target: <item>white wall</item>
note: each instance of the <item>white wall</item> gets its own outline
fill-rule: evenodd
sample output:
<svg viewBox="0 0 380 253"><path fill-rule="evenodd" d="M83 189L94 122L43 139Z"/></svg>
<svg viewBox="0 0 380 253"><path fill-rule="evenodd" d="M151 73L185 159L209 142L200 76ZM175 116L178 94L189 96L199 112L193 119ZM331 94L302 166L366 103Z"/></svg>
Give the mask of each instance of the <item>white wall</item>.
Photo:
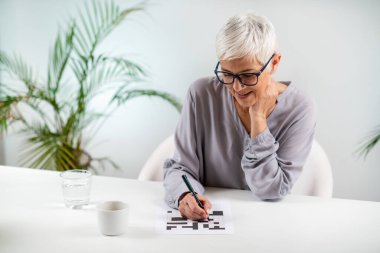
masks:
<svg viewBox="0 0 380 253"><path fill-rule="evenodd" d="M199 76L211 75L216 61L214 46L215 35L227 18L233 14L250 9L269 17L275 25L284 59L275 78L282 80L292 80L294 85L315 98L319 110L317 132L317 138L327 152L332 164L334 176L334 197L380 201L380 188L378 184L380 177L380 144L375 148L365 162L353 154L362 138L380 122L380 86L377 81L380 51L380 1L253 1L243 0L231 1L223 0L203 1L199 0L187 1L170 0L164 1L152 0L146 14L139 14L119 28L103 46L106 51L114 50L119 53L130 53L151 71L150 77L154 87L171 92L182 99L190 83ZM122 171L108 171L104 173L135 178L146 159L160 141L174 131L179 115L172 107L158 99L139 98L131 101L115 113L92 142L90 149L94 154L108 155L123 167ZM59 22L79 4L74 0L41 0L37 1L17 0L0 0L0 45L2 50L19 52L45 75L48 48L52 44ZM6 164L16 166L19 140L13 134L5 139ZM121 6L128 6L128 2L119 0Z"/></svg>

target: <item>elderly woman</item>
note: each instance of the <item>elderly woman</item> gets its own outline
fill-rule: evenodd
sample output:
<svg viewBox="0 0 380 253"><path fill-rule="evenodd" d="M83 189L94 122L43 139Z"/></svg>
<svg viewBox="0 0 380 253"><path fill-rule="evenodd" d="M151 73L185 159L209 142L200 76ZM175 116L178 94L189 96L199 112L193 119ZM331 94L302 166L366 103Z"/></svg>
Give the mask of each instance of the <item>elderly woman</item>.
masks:
<svg viewBox="0 0 380 253"><path fill-rule="evenodd" d="M215 76L198 79L190 86L175 135L175 143L176 151L173 158L166 160L164 167L164 184L166 192L165 200L170 207L179 209L183 216L194 220L208 218L207 209L211 208L211 202L204 196L204 186L251 190L254 195L263 200L280 199L289 193L300 174L311 147L316 123L316 115L314 103L289 82L280 82L272 79L282 59L277 47L277 40L274 28L270 21L264 17L249 13L232 17L218 33L216 41L216 49L219 60L215 68ZM182 180L181 175L187 176L204 208L200 207Z"/></svg>

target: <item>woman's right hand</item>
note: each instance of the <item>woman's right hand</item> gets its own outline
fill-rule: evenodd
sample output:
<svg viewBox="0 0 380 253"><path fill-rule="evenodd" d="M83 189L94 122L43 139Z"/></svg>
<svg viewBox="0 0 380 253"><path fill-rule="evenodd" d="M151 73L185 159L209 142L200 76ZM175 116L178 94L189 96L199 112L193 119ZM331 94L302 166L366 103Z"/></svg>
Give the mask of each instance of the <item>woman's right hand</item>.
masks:
<svg viewBox="0 0 380 253"><path fill-rule="evenodd" d="M201 208L197 203L195 199L192 194L188 191L182 198L179 203L179 208L178 208L182 216L182 217L193 220L203 220L208 218L208 212L211 208L212 207L211 203L205 196L197 194L197 198L200 200L204 207L204 209Z"/></svg>

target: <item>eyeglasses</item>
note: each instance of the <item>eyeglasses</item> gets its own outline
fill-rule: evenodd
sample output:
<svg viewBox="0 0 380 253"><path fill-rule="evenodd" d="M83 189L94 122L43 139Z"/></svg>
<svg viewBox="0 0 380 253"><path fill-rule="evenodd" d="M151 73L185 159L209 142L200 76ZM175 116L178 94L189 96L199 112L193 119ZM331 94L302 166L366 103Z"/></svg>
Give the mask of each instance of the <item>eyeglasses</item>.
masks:
<svg viewBox="0 0 380 253"><path fill-rule="evenodd" d="M237 78L241 84L243 87L243 85L248 86L253 86L257 84L259 76L260 76L268 65L275 54L274 53L262 68L261 68L259 72L255 73L244 73L236 74L226 71L218 71L219 66L221 62L218 62L214 71L215 74L218 80L222 83L227 85L232 84L235 82L235 78Z"/></svg>

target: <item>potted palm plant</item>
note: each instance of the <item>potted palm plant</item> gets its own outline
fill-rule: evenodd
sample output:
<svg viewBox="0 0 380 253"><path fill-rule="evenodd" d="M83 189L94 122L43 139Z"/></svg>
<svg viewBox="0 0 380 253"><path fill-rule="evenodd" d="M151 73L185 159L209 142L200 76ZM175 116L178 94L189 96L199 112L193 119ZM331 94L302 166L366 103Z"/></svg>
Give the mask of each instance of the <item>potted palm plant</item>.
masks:
<svg viewBox="0 0 380 253"><path fill-rule="evenodd" d="M0 69L3 78L0 82L0 133L6 133L10 125L19 125L14 129L26 135L26 144L21 153L21 165L34 168L57 170L82 169L94 168L100 164L104 166L108 163L116 167L115 163L108 158L98 158L91 156L83 143L83 135L88 127L95 124L99 127L116 108L133 98L141 96L153 96L161 98L168 102L180 111L182 105L175 97L168 93L152 89L140 88L141 82L147 75L142 67L124 57L116 56L99 52L98 48L111 32L123 22L127 16L144 9L144 4L139 4L130 8L122 9L112 1L92 1L84 4L83 10L78 12L78 18L71 18L64 30L58 33L53 46L49 54L47 74L45 80L38 77L30 66L18 55L10 55L0 50ZM100 111L94 111L90 104L97 96L104 93L111 94L107 106Z"/></svg>

